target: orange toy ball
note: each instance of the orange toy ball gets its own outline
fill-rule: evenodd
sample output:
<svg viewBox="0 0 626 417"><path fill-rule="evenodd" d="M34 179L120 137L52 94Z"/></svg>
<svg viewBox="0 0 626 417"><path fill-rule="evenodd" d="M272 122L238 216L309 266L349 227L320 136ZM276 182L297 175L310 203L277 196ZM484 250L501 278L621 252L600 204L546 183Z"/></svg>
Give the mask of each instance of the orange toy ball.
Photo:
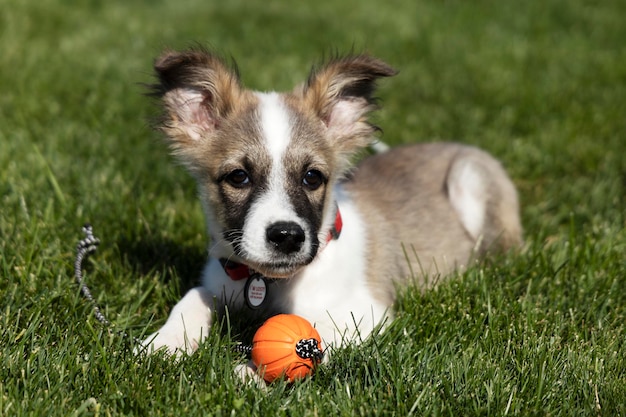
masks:
<svg viewBox="0 0 626 417"><path fill-rule="evenodd" d="M284 375L290 383L313 373L316 365L320 363L322 358L321 337L315 328L305 319L299 316L290 314L282 314L271 317L258 329L254 336L251 357L260 374L268 384Z"/></svg>

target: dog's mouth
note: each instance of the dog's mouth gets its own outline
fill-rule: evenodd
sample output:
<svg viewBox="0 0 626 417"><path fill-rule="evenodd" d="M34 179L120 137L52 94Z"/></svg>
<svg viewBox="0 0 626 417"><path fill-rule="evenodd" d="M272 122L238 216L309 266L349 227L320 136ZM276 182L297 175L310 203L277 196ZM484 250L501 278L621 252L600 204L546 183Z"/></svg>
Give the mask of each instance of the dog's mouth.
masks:
<svg viewBox="0 0 626 417"><path fill-rule="evenodd" d="M313 257L307 257L306 259L300 260L279 261L263 262L245 261L249 268L268 278L287 279L292 277L297 274L300 270L308 265L312 262Z"/></svg>
<svg viewBox="0 0 626 417"><path fill-rule="evenodd" d="M292 277L302 268L307 265L294 265L290 264L286 265L278 264L266 264L264 265L251 265L252 269L258 272L265 277L270 278L283 279L287 279Z"/></svg>
<svg viewBox="0 0 626 417"><path fill-rule="evenodd" d="M232 259L249 267L252 271L257 272L265 277L270 278L284 279L293 277L303 268L310 264L314 259L320 246L316 243L312 244L307 251L301 251L291 254L275 253L279 251L272 253L256 254L255 251L250 251L243 245L241 240L230 241L235 256ZM226 235L228 241L230 236Z"/></svg>

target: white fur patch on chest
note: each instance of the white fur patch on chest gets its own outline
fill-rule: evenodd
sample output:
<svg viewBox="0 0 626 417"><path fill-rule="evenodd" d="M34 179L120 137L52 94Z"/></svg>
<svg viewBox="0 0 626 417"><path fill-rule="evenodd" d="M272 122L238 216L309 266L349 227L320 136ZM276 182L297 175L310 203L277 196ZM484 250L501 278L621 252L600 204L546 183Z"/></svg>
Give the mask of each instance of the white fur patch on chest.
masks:
<svg viewBox="0 0 626 417"><path fill-rule="evenodd" d="M339 239L331 241L324 250L319 253L315 261L304 270L290 294L292 312L308 319L313 323L323 339L326 346L331 344L337 347L349 342L359 341L367 337L377 325L381 323L390 312L386 304L375 298L369 287L366 267L367 251L366 247L367 237L366 228L356 207L339 191L338 205L344 220L343 228Z"/></svg>

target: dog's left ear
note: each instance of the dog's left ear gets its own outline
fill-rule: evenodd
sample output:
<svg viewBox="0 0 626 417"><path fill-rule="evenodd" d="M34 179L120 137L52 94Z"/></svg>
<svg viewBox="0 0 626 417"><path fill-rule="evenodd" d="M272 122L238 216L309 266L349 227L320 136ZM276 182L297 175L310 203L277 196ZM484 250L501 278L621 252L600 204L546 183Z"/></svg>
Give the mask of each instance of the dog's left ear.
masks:
<svg viewBox="0 0 626 417"><path fill-rule="evenodd" d="M351 153L357 149L368 145L377 128L367 121L367 114L376 109L375 101L372 96L378 79L395 75L397 71L379 59L366 55L355 55L332 60L321 68L312 70L307 82L303 89L303 97L307 106L313 109L317 115L327 127L329 138L346 153Z"/></svg>

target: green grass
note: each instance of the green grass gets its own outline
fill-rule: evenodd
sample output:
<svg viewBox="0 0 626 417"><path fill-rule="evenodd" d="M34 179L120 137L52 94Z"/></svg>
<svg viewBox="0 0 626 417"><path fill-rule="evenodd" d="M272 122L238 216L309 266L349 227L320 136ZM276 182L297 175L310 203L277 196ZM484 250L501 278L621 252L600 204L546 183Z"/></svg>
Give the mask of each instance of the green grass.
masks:
<svg viewBox="0 0 626 417"><path fill-rule="evenodd" d="M289 2L285 1L124 1L0 0L0 415L291 415L626 415L626 127L626 3L621 0L449 1L422 0ZM397 304L398 315L386 331L359 346L343 349L311 379L290 387L279 383L266 393L240 384L231 371L241 360L229 350L237 337L217 328L196 355L174 362L159 355L137 362L129 340L108 333L95 319L72 279L73 250L82 224L91 221L103 244L89 263L87 279L101 307L115 325L136 334L157 329L181 294L195 284L205 256L204 224L192 181L172 160L148 122L156 110L139 85L150 81L152 59L165 47L183 48L198 42L236 56L246 85L259 89L287 89L305 77L311 63L334 51L367 50L401 69L400 75L383 83L379 93L385 108L375 117L389 144L454 139L484 147L503 161L520 190L527 244L526 252L488 262L424 293L414 288L404 291Z"/></svg>

